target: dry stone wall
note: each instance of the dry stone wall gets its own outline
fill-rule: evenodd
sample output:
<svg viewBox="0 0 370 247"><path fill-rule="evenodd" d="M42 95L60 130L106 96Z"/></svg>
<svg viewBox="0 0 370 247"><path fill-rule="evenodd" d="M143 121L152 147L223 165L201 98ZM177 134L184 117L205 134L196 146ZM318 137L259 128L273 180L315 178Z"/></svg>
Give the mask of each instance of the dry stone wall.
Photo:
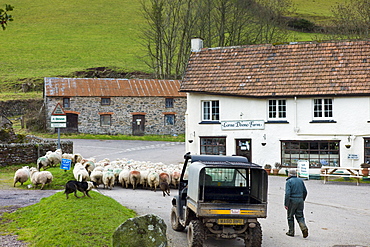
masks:
<svg viewBox="0 0 370 247"><path fill-rule="evenodd" d="M25 143L17 144L19 143L5 144L0 144L0 166L8 166L18 164L29 164L37 162L38 157L45 155L47 151L54 151L57 149L58 145L57 141L41 140L43 139L34 138L30 143ZM61 141L61 148L63 153L73 153L73 141Z"/></svg>

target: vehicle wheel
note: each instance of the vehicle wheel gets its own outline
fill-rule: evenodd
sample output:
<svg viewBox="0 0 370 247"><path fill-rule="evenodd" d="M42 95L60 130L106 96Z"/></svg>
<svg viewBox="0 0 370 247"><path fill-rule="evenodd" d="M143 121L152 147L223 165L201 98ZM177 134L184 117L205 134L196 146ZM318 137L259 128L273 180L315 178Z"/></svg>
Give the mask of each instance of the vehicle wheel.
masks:
<svg viewBox="0 0 370 247"><path fill-rule="evenodd" d="M172 229L176 231L182 231L186 228L180 224L178 215L177 214L177 210L175 206L173 206L171 210L171 217L170 215Z"/></svg>
<svg viewBox="0 0 370 247"><path fill-rule="evenodd" d="M246 235L245 242L245 247L260 247L262 244L262 231L261 226L259 222L257 222L256 225L256 227L252 228L248 228Z"/></svg>
<svg viewBox="0 0 370 247"><path fill-rule="evenodd" d="M201 224L200 220L191 220L189 224L187 234L188 246L191 247L201 247L203 246L204 238L204 229L202 223Z"/></svg>

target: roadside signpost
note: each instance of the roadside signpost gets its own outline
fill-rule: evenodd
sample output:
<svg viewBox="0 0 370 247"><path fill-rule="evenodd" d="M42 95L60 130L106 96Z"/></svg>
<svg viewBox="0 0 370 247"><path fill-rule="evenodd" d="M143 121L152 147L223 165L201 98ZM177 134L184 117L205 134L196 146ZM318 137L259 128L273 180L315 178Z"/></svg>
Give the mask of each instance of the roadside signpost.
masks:
<svg viewBox="0 0 370 247"><path fill-rule="evenodd" d="M307 160L299 160L298 163L298 176L301 177L309 179L309 161Z"/></svg>
<svg viewBox="0 0 370 247"><path fill-rule="evenodd" d="M58 147L56 148L60 149L60 128L66 128L66 124L67 120L66 114L60 103L58 103L54 109L51 116L51 127L53 128L57 128L58 132Z"/></svg>
<svg viewBox="0 0 370 247"><path fill-rule="evenodd" d="M60 168L66 170L70 170L71 168L71 159L66 159L62 158L61 163L61 164Z"/></svg>

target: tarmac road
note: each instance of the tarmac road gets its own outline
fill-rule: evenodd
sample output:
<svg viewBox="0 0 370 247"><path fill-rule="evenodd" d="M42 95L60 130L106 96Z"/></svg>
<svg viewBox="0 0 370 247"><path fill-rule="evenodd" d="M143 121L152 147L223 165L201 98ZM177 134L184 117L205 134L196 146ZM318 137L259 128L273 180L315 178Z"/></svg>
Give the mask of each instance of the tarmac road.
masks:
<svg viewBox="0 0 370 247"><path fill-rule="evenodd" d="M286 177L276 176L269 176L268 217L260 220L263 233L263 246L268 247L284 246L323 247L337 247L341 246L352 247L370 246L370 184L361 184L357 187L355 183L328 182L324 184L319 180L306 180L305 183L308 191L308 195L305 205L305 216L309 231L309 238L303 239L297 223L295 238L284 235L287 230L286 213L283 205L285 181ZM144 161L162 162L166 164L182 162L185 148L183 143L146 142L136 141L110 141L88 140L73 140L74 144L74 151L80 153L85 157L108 158L112 160L116 158L131 158L135 160ZM168 226L167 230L170 246L177 247L186 247L186 232L176 232L171 229L170 221L171 197L163 197L161 192L157 191L124 189L116 186L111 190L99 189L100 192L113 198L123 205L134 210L140 215L151 213L157 214L165 220ZM210 239L205 242L206 247L244 246L243 240L224 240L218 241ZM173 190L171 195L176 194Z"/></svg>
<svg viewBox="0 0 370 247"><path fill-rule="evenodd" d="M296 223L296 233L294 238L284 235L287 230L286 213L283 205L285 181L286 177L276 176L269 176L268 210L266 219L260 219L263 235L263 247L283 247L288 246L311 247L355 247L370 246L370 184L361 184L357 187L355 182L329 182L325 184L319 180L304 180L309 194L305 204L305 216L309 231L309 238L303 239ZM85 158L94 157L98 160L105 158L113 160L117 158L127 158L142 161L162 162L166 164L182 162L185 151L184 143L147 142L137 141L111 141L89 140L72 140L74 144L74 152L81 153ZM99 188L100 193L111 197L123 205L134 210L140 215L153 213L163 218L167 224L167 231L170 247L186 247L186 232L176 232L171 229L170 221L171 197L164 197L160 191L155 192L148 190L136 189L138 190L126 189L117 186L110 190ZM31 204L38 202L40 198L49 195L40 193L40 197L25 190L12 190L4 194L0 193L0 205L16 205L18 200ZM235 247L244 246L243 240L222 240L218 241L210 239L205 242L205 247ZM176 192L172 190L172 197Z"/></svg>

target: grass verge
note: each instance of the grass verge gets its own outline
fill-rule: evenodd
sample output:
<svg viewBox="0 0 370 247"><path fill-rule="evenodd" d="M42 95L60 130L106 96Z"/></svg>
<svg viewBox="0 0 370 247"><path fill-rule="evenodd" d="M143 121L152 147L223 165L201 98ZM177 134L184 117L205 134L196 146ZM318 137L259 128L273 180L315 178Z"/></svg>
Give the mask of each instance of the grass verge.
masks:
<svg viewBox="0 0 370 247"><path fill-rule="evenodd" d="M1 220L0 232L18 235L18 239L26 242L33 246L41 247L46 246L77 246L81 247L100 246L111 246L113 232L118 226L128 219L137 216L134 211L124 207L113 199L94 191L90 191L91 198L85 197L79 199L72 196L67 200L63 192L58 192L52 196L42 199L39 203L19 209L12 213L4 213Z"/></svg>
<svg viewBox="0 0 370 247"><path fill-rule="evenodd" d="M18 235L18 239L26 242L30 244L29 246L102 246L111 246L111 237L115 229L126 220L136 216L135 212L122 206L113 199L102 195L94 191L90 191L91 198L85 197L78 199L71 194L67 201L63 192L58 192L54 195L46 198L41 199L39 203L19 209L12 213L4 213L0 219L0 234L14 234ZM46 169L53 174L54 179L51 185L47 185L44 189L51 190L63 190L65 183L69 180L74 180L72 170L66 172L58 167ZM0 167L0 178L1 184L0 189L7 189L13 187L13 179L15 171L23 165L14 165L16 166ZM22 185L16 184L16 188L26 189L31 182L29 180ZM31 190L39 190L40 186L38 188L32 187ZM78 195L82 197L82 193L78 192ZM29 166L35 167L35 163Z"/></svg>

